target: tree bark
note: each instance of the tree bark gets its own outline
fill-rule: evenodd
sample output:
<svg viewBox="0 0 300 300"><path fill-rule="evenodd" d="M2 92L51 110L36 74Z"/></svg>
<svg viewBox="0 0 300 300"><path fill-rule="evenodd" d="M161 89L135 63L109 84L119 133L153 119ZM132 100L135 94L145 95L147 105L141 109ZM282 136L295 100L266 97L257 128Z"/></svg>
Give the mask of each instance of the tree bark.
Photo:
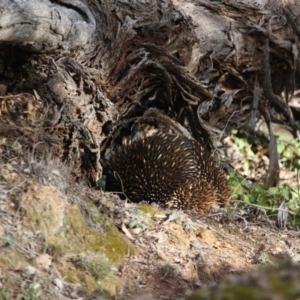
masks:
<svg viewBox="0 0 300 300"><path fill-rule="evenodd" d="M159 127L170 127L205 144L211 151L215 149L226 131L250 124L254 125L257 117L270 115L268 122L283 122L288 124L296 136L297 129L289 103L298 75L299 24L300 6L295 2L282 3L278 1L214 1L202 0L192 1L168 0L144 1L48 0L42 1L0 0L1 13L0 24L0 40L2 44L0 55L0 100L2 107L0 125L0 134L13 140L19 137L19 141L40 152L49 151L72 166L74 174L80 179L87 178L94 184L102 175L100 160L105 151L146 123ZM264 51L267 41L270 51Z"/></svg>
<svg viewBox="0 0 300 300"><path fill-rule="evenodd" d="M59 47L68 48L81 47L85 47L96 29L96 21L88 5L79 0L62 0L55 2L47 1L42 1L0 0L1 11L0 26L0 41L21 47L25 51L37 52L50 51Z"/></svg>

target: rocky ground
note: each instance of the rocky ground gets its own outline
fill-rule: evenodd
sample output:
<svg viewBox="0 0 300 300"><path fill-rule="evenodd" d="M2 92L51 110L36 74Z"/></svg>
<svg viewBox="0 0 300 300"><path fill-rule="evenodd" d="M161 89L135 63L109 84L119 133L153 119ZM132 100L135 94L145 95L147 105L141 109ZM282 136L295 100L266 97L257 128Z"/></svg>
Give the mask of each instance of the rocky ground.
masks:
<svg viewBox="0 0 300 300"><path fill-rule="evenodd" d="M0 299L111 299L170 299L174 300L185 299L193 290L221 282L230 275L239 275L269 263L274 264L279 258L290 257L295 263L300 261L299 227L289 225L282 231L275 226L275 219L271 219L263 210L253 206L239 208L239 199L232 199L230 206L225 209L215 207L203 214L187 211L166 210L146 203L134 204L119 199L117 195L106 193L72 181L70 171L60 163L51 159L37 160L32 156L22 155L22 150L17 144L9 145L2 140L1 148L0 185ZM226 154L233 156L237 169L239 166L239 148ZM282 173L289 173L289 182L297 182L297 174L282 169ZM262 172L252 159L252 169ZM245 158L241 153L240 159Z"/></svg>

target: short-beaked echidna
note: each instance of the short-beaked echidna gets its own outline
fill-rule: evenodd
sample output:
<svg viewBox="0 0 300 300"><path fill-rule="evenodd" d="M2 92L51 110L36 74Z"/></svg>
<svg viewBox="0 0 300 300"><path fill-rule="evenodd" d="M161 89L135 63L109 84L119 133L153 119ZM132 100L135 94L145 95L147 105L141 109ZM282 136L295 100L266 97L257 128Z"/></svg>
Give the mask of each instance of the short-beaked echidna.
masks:
<svg viewBox="0 0 300 300"><path fill-rule="evenodd" d="M210 207L213 203L217 203L222 206L226 206L231 195L226 179L225 175L207 150L194 140L179 134L157 132L149 136L145 135L133 140L128 140L121 146L117 147L106 160L106 190L111 191L123 192L131 201L138 202L144 200L157 203L170 208L181 208L192 209L200 212Z"/></svg>

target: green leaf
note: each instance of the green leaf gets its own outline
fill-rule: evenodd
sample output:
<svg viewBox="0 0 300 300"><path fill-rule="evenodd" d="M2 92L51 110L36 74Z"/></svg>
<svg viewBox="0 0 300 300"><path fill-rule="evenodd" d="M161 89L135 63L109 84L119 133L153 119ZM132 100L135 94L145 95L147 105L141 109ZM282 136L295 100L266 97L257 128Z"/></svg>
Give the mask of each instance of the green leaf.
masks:
<svg viewBox="0 0 300 300"><path fill-rule="evenodd" d="M290 149L286 149L283 154L284 157L288 159L292 158L293 157L293 153Z"/></svg>
<svg viewBox="0 0 300 300"><path fill-rule="evenodd" d="M284 188L281 192L282 198L283 196L285 200L290 200L291 198L291 194L288 188Z"/></svg>
<svg viewBox="0 0 300 300"><path fill-rule="evenodd" d="M280 155L282 154L286 147L285 143L281 141L279 141L277 145L277 150Z"/></svg>
<svg viewBox="0 0 300 300"><path fill-rule="evenodd" d="M270 196L278 195L279 191L278 187L272 187L268 189L267 194Z"/></svg>
<svg viewBox="0 0 300 300"><path fill-rule="evenodd" d="M242 138L236 138L235 141L239 148L242 149L248 144L246 139Z"/></svg>
<svg viewBox="0 0 300 300"><path fill-rule="evenodd" d="M288 204L289 209L293 212L296 213L300 212L299 211L299 203L295 201L290 201Z"/></svg>
<svg viewBox="0 0 300 300"><path fill-rule="evenodd" d="M295 147L299 147L299 143L298 140L294 139L293 139L289 141L289 144L295 146Z"/></svg>

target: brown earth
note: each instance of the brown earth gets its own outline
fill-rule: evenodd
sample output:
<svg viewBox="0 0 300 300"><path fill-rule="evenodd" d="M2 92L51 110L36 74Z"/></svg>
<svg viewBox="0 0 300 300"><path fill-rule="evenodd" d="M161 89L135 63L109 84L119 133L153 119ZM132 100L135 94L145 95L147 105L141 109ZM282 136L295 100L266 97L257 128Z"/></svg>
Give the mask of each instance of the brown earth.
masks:
<svg viewBox="0 0 300 300"><path fill-rule="evenodd" d="M233 200L227 210L215 207L203 214L190 211L165 210L154 204L134 204L121 200L115 195L74 183L71 178L67 169L61 164L50 160L38 162L10 152L11 160L7 163L2 163L0 167L0 243L0 299L25 299L26 293L33 295L38 299L108 299L110 294L114 299L184 299L195 289L216 284L229 275L238 275L254 269L263 264L275 262L278 258L289 257L296 263L300 257L299 232L296 227L289 226L284 230L279 230L275 225L275 221L269 218L264 211L251 207L241 209L237 207L239 202ZM103 253L111 263L109 271L100 278L93 278L91 269L79 267L80 258L89 257L90 253ZM13 150L2 143L2 157L8 154L8 149ZM101 269L106 264L102 261ZM102 219L106 215L110 219ZM297 176L293 174L295 182Z"/></svg>

